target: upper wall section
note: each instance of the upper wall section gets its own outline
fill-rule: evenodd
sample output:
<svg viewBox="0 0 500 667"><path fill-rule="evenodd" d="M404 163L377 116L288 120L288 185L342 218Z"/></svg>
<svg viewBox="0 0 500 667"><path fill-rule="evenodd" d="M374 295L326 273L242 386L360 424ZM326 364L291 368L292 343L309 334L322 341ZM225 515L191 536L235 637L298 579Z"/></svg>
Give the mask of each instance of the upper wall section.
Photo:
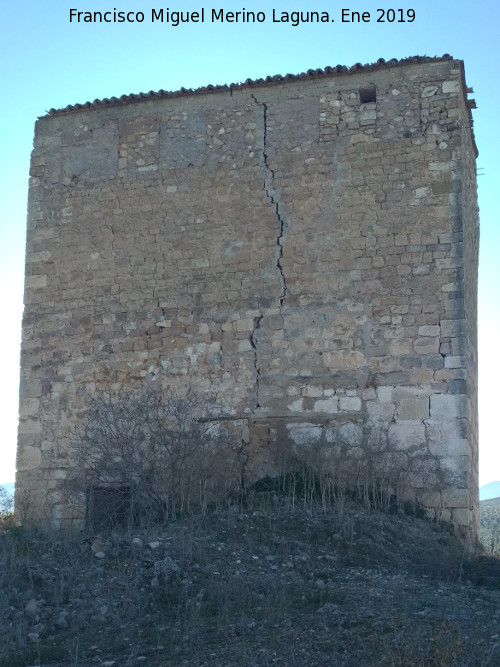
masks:
<svg viewBox="0 0 500 667"><path fill-rule="evenodd" d="M92 173L93 178L123 176L131 169L144 172L156 169L200 166L219 159L217 153L206 149L215 138L215 145L226 145L232 141L235 151L240 147L236 136L226 137L219 143L220 137L210 137L210 118L206 117L205 109L221 106L221 98L228 96L241 100L241 96L266 96L266 89L282 98L290 97L305 84L310 88L332 88L336 93L322 98L318 115L309 115L313 122L310 132L311 140L331 141L341 132L361 126L375 125L376 117L392 119L395 134L409 137L425 128L431 123L454 117L443 109L443 96L458 92L459 84L456 75L438 91L434 85L433 74L442 81L442 73L453 63L459 68L463 79L463 64L444 55L443 58L412 58L400 61L379 61L374 65L328 68L324 70L309 70L307 74L278 76L228 86L208 87L190 91L184 89L173 93L163 91L101 100L50 111L49 117L67 120L60 124L62 135L55 138L53 119L44 142L43 117L37 128L37 145L45 154L48 147L54 160L45 165L47 174L52 182L86 172ZM392 97L379 94L378 115L373 107L374 81L380 81L405 82L404 90L395 90ZM152 115L149 129L143 125L118 128L112 120L118 116L122 119L147 116ZM194 109L178 118L162 117L162 110ZM419 91L413 84L420 78L417 71L423 63L428 74L428 86L421 79ZM134 145L132 153L118 161L121 146L126 150L128 142ZM101 126L91 127L93 111L99 111ZM408 108L408 91L412 94L412 108ZM88 128L82 123L82 117L90 122ZM295 113L291 102L289 113ZM471 100L468 104L470 110L474 104ZM319 124L319 136L314 126ZM133 108L140 104L140 111ZM422 97L428 103L421 104Z"/></svg>

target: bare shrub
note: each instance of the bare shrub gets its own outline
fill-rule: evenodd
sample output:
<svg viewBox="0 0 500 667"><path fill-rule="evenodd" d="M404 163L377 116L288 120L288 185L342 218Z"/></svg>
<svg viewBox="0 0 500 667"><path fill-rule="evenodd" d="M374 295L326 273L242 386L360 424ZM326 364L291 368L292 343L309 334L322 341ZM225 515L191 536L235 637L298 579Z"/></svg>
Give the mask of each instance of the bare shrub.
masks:
<svg viewBox="0 0 500 667"><path fill-rule="evenodd" d="M0 486L0 514L8 513L13 511L13 498L4 488Z"/></svg>
<svg viewBox="0 0 500 667"><path fill-rule="evenodd" d="M485 553L492 556L500 556L500 499L495 498L493 499L485 500L480 503L480 540Z"/></svg>
<svg viewBox="0 0 500 667"><path fill-rule="evenodd" d="M74 428L69 435L69 453L75 466L69 480L69 488L78 495L82 481L88 496L88 520L101 525L106 517L113 523L130 526L138 522L164 520L206 505L237 485L236 458L230 435L217 420L221 410L214 406L209 407L191 392L183 397L143 389L136 391L126 391L115 395L99 394L90 398L86 407L86 416L80 428Z"/></svg>
<svg viewBox="0 0 500 667"><path fill-rule="evenodd" d="M15 522L13 512L13 499L11 495L2 487L0 487L0 533L1 533L15 526Z"/></svg>
<svg viewBox="0 0 500 667"><path fill-rule="evenodd" d="M356 430L356 437L347 437L341 428L337 429L333 441L322 438L313 443L294 445L287 441L275 444L275 458L282 488L291 498L293 503L299 500L304 504L318 501L325 507L349 499L360 501L367 507L385 511L399 509L422 513L415 498L422 489L439 491L444 487L436 461L424 451L410 456L408 452L394 449L388 441L386 430L366 424L343 425Z"/></svg>

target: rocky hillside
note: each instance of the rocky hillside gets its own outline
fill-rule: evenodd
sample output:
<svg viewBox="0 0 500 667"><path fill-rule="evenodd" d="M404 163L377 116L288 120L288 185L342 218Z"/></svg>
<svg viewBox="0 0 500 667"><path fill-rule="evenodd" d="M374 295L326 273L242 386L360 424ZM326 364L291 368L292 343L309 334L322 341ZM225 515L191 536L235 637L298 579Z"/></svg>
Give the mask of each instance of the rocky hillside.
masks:
<svg viewBox="0 0 500 667"><path fill-rule="evenodd" d="M500 664L500 570L497 559L466 560L460 543L442 527L405 515L390 515L342 502L326 510L311 503L299 504L265 495L250 502L175 521L163 528L116 534L62 539L60 535L14 530L0 536L0 663L3 667L48 666L93 666L118 667L143 664L152 667L217 665L226 667L339 665L344 667L381 666L484 666Z"/></svg>

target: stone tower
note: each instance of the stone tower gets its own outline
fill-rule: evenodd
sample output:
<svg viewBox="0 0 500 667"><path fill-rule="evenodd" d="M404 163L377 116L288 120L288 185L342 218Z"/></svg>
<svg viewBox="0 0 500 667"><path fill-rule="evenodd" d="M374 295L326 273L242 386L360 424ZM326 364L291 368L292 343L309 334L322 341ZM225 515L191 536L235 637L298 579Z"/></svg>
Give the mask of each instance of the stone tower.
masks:
<svg viewBox="0 0 500 667"><path fill-rule="evenodd" d="M377 453L387 462L397 461L409 491L434 517L453 522L462 534L475 536L477 528L477 357L476 312L478 233L474 136L462 62L447 56L332 68L227 86L123 96L52 111L36 123L30 178L16 500L24 519L48 519L57 524L83 519L85 508L69 502L64 485L69 463L58 458L57 449L70 428L81 420L86 396L105 391L113 393L150 382L179 391L189 386L204 394L217 393L228 419L259 454L262 471L273 468L265 450L271 442L288 442L292 448L342 446L345 457L364 457L370 434L377 434ZM430 464L432 477L415 474Z"/></svg>

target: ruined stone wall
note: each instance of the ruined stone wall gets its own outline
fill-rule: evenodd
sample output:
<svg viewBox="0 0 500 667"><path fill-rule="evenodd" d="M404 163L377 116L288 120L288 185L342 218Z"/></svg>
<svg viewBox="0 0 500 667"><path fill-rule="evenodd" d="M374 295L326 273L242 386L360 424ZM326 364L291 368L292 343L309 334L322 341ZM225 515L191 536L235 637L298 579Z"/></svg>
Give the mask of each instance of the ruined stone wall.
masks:
<svg viewBox="0 0 500 667"><path fill-rule="evenodd" d="M285 442L296 449L319 446L352 461L376 454L435 515L474 533L477 503L476 334L477 216L474 149L461 62L445 58L238 86L231 89L95 105L42 118L37 122L30 183L17 488L19 507L24 501L29 517L38 513L55 521L76 519L83 514L67 503L62 488L68 465L53 454L69 428L80 420L87 393L119 390L149 382L178 390L187 387L217 398L258 454L261 473L273 470L272 444Z"/></svg>

